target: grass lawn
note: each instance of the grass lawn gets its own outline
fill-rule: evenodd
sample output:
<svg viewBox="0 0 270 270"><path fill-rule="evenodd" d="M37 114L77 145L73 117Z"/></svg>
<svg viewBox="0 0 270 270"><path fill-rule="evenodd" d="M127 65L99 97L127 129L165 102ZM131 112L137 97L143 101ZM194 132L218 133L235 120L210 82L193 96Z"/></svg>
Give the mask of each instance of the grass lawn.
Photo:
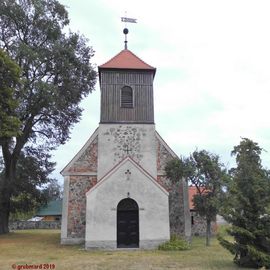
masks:
<svg viewBox="0 0 270 270"><path fill-rule="evenodd" d="M20 265L37 265L43 268L38 269L52 269L54 264L56 270L71 270L76 269L101 270L126 270L128 269L137 270L154 269L152 270L169 269L187 269L191 270L200 269L240 269L232 263L232 255L218 244L217 240L213 238L211 247L205 247L205 239L199 237L193 238L192 249L187 251L118 251L85 251L82 246L60 246L60 230L26 230L14 232L0 236L0 269L6 270L11 269L24 269Z"/></svg>

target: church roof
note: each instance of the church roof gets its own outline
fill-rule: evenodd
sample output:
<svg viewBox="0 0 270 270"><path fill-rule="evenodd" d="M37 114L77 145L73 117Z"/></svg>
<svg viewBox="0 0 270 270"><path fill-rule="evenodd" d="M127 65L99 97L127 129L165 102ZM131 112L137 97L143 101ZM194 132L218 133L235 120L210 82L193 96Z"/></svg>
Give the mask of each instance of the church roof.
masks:
<svg viewBox="0 0 270 270"><path fill-rule="evenodd" d="M99 68L104 69L104 68L113 69L134 69L139 70L137 69L145 70L149 70L154 72L155 74L156 68L153 67L146 63L129 50L125 49L126 50L123 50L104 64L99 66Z"/></svg>

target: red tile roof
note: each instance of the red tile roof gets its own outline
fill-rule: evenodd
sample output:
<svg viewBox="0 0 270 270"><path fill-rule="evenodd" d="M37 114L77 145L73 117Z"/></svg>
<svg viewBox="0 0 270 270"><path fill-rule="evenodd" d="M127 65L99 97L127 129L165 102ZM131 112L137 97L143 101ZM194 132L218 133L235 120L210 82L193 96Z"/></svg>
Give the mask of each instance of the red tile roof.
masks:
<svg viewBox="0 0 270 270"><path fill-rule="evenodd" d="M196 193L197 195L197 191L196 187L192 186L190 186L189 189L189 207L190 211L192 209L194 209L193 198Z"/></svg>
<svg viewBox="0 0 270 270"><path fill-rule="evenodd" d="M189 186L189 208L190 210L194 210L194 205L193 200L194 194L195 196L198 192L197 188L194 186ZM203 189L201 186L200 190L202 191ZM204 192L206 192L205 190Z"/></svg>
<svg viewBox="0 0 270 270"><path fill-rule="evenodd" d="M130 69L136 69L151 70L155 72L156 69L146 63L129 50L122 50L122 51L108 61L102 65L101 65L98 67L104 69L102 68Z"/></svg>

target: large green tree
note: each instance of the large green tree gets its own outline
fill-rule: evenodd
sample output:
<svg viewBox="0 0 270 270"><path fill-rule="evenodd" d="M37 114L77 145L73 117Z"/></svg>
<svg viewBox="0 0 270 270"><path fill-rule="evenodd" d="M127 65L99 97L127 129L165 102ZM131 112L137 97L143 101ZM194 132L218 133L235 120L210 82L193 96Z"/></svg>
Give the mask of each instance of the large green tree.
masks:
<svg viewBox="0 0 270 270"><path fill-rule="evenodd" d="M263 267L270 268L270 213L269 209L270 199L270 176L269 171L262 167L260 155L262 150L258 144L249 139L243 138L239 145L234 147L232 153L236 158L236 167L231 170L232 183L229 188L229 192L228 201L223 216L232 226L228 229L228 233L235 239L233 243L219 236L220 243L234 255L234 262L240 266L247 267L258 268Z"/></svg>
<svg viewBox="0 0 270 270"><path fill-rule="evenodd" d="M53 200L61 200L63 197L63 186L62 186L58 183L57 179L51 179L48 184L44 190L44 194L46 197L48 201Z"/></svg>
<svg viewBox="0 0 270 270"><path fill-rule="evenodd" d="M20 75L20 69L18 65L13 61L10 58L1 48L0 51L0 137L10 137L18 134L20 123L19 119L16 116L15 111L18 105L18 103L14 96L15 86L18 84Z"/></svg>
<svg viewBox="0 0 270 270"><path fill-rule="evenodd" d="M12 195L10 203L10 211L12 219L20 218L31 217L38 208L42 205L46 204L48 200L54 199L52 195L51 188L57 185L56 179L53 179L50 175L54 169L55 163L50 161L50 154L44 149L38 148L34 149L29 147L25 147L21 153L17 163L16 170L16 180L12 188Z"/></svg>
<svg viewBox="0 0 270 270"><path fill-rule="evenodd" d="M223 188L227 178L226 169L220 161L218 156L203 150L201 151L195 151L187 158L176 159L169 162L166 167L166 175L173 181L179 181L179 179L185 178L196 187L197 193L193 199L195 209L201 217L202 216L206 221L206 245L210 246L211 226L211 221L215 221L217 213L218 213L221 206L221 201L224 193Z"/></svg>
<svg viewBox="0 0 270 270"><path fill-rule="evenodd" d="M18 102L16 110L16 115L20 121L19 133L15 136L0 136L0 142L4 163L3 176L0 181L0 234L8 233L8 223L12 197L18 178L16 174L20 156L26 146L35 149L41 148L48 152L66 141L69 137L70 129L80 118L82 109L78 106L83 97L93 90L96 82L96 73L90 62L94 52L87 44L87 40L83 36L68 31L67 27L69 23L67 11L57 0L0 0L0 48L7 52L10 57L21 67L21 83L15 88L14 97Z"/></svg>

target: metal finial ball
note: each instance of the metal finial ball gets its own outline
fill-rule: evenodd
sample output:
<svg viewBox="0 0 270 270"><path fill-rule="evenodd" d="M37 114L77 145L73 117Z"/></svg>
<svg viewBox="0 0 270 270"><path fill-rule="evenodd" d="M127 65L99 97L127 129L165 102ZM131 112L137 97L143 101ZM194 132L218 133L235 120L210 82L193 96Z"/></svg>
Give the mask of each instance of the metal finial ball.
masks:
<svg viewBox="0 0 270 270"><path fill-rule="evenodd" d="M125 35L129 33L127 32L129 32L127 28L125 28L124 27L123 32Z"/></svg>

